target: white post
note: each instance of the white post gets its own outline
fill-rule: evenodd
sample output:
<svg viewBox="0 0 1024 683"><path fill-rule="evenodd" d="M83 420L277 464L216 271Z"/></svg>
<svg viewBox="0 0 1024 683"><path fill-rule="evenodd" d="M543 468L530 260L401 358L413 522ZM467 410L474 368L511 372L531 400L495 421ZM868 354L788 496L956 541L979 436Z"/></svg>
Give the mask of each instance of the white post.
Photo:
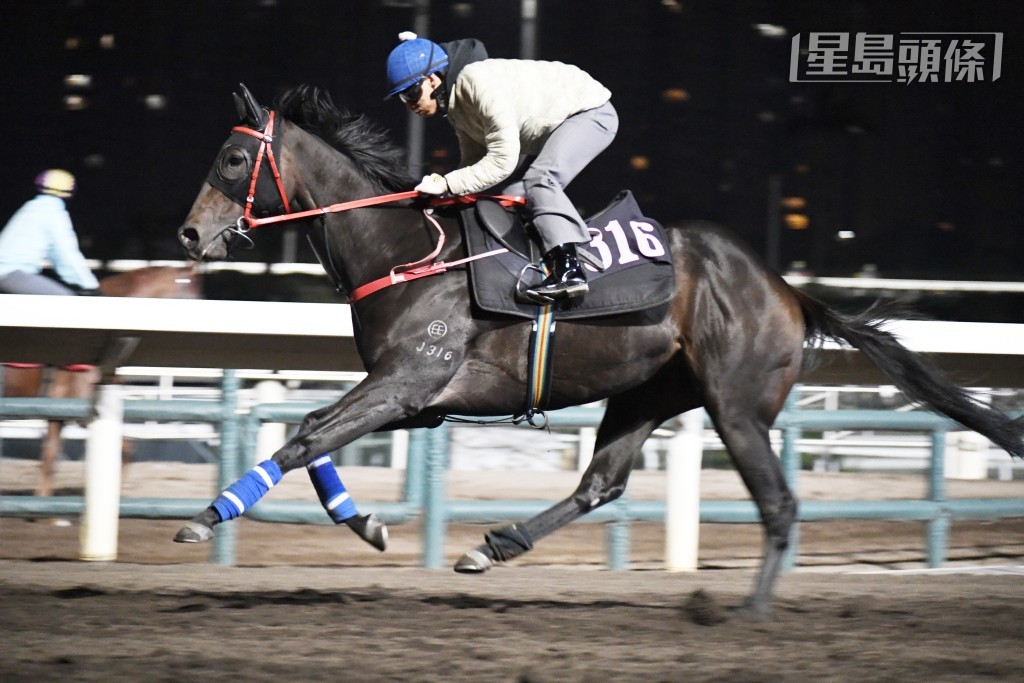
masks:
<svg viewBox="0 0 1024 683"><path fill-rule="evenodd" d="M84 507L80 531L80 559L88 561L114 561L117 555L121 477L123 426L123 405L120 386L112 384L96 385L95 416L88 425L85 453Z"/></svg>
<svg viewBox="0 0 1024 683"><path fill-rule="evenodd" d="M946 478L951 479L984 480L988 478L988 452L990 441L983 435L973 432L947 432L946 439Z"/></svg>
<svg viewBox="0 0 1024 683"><path fill-rule="evenodd" d="M287 428L286 424L264 422L259 427L257 436L256 459L258 461L268 458L283 446L286 440ZM285 402L286 390L282 383L274 380L265 380L257 383L254 388L255 399L257 404Z"/></svg>
<svg viewBox="0 0 1024 683"><path fill-rule="evenodd" d="M666 514L665 527L666 539L665 566L668 571L693 571L697 569L699 539L700 505L700 484L703 444L704 409L694 409L681 416L682 429L670 440L666 460Z"/></svg>
<svg viewBox="0 0 1024 683"><path fill-rule="evenodd" d="M588 468L593 458L596 441L596 435L597 429L593 427L583 427L579 429L578 442L578 449L577 470L582 473Z"/></svg>
<svg viewBox="0 0 1024 683"><path fill-rule="evenodd" d="M391 469L406 470L408 464L409 430L400 429L392 431L391 458Z"/></svg>

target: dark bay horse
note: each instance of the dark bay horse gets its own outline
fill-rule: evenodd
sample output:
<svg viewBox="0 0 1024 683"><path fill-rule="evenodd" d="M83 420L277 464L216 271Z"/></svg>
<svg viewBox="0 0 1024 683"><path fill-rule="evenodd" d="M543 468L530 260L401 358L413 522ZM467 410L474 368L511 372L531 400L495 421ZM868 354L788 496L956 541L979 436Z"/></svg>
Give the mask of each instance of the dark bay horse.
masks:
<svg viewBox="0 0 1024 683"><path fill-rule="evenodd" d="M747 246L721 227L699 223L668 230L676 277L676 294L669 303L638 313L558 323L549 406L553 409L608 399L592 462L573 494L529 520L491 531L455 565L458 572L481 572L530 550L536 541L623 494L635 456L655 427L685 411L704 406L759 509L765 531L763 563L746 608L755 614L768 615L781 562L798 509L770 443L769 430L802 369L805 341L841 339L864 352L906 395L984 435L1015 456L1024 455L1021 426L972 399L883 330L874 314L844 316L791 287ZM527 380L526 350L532 321L482 313L472 302L464 270L389 286L352 304L355 340L369 376L339 401L307 415L293 439L221 496L247 499L235 510L218 498L179 532L176 541L195 542L211 539L214 525L239 515L287 473L372 431L409 423L435 424L444 415L505 416L522 411ZM235 98L243 122L219 151L210 174L177 236L193 260L224 259L254 224L250 212L310 211L328 204L409 190L417 181L406 173L399 150L362 118L341 113L323 91L305 85L282 96L275 112L261 108L243 86ZM312 211L303 218L323 264L347 293L431 252L438 236L423 220L424 198L339 212ZM438 216L446 240L437 260L461 259L466 254L456 220ZM449 330L440 343L429 336L438 320ZM445 353L427 352L442 343Z"/></svg>
<svg viewBox="0 0 1024 683"><path fill-rule="evenodd" d="M202 298L201 276L191 267L152 266L105 277L100 280L100 292L103 296L195 299ZM93 367L73 372L58 368L4 366L3 395L10 397L91 398L100 373ZM58 420L48 420L40 451L40 474L35 493L39 496L52 496L56 463L62 448L61 433L65 422ZM127 447L124 451L126 458L130 451Z"/></svg>

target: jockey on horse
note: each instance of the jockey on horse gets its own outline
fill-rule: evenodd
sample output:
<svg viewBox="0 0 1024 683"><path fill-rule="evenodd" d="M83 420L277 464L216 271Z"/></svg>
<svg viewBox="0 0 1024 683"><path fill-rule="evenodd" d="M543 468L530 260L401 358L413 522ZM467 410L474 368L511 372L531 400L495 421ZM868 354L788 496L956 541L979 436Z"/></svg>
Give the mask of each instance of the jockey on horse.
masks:
<svg viewBox="0 0 1024 683"><path fill-rule="evenodd" d="M618 129L618 115L610 102L611 92L580 68L558 62L488 58L483 44L474 39L457 40L440 45L406 31L387 59L388 98L397 95L410 111L425 118L441 114L453 125L460 143L460 168L444 175L427 174L415 189L429 195L466 195L501 186L501 193L523 195L527 200L525 211L540 235L549 276L526 293L541 301L582 296L588 291L588 282L578 259L577 246L591 241L587 226L563 190L588 163L609 146Z"/></svg>

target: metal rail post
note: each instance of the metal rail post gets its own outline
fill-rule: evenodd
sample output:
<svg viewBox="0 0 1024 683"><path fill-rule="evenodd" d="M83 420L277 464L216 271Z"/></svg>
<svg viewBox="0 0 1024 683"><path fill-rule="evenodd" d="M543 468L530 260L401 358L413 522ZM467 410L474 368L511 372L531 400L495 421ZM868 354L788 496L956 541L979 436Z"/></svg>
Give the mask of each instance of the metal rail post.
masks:
<svg viewBox="0 0 1024 683"><path fill-rule="evenodd" d="M798 426L788 426L783 431L783 439L781 461L785 479L791 490L795 493L798 489L798 473L800 465L800 455L797 449L797 443L802 434L802 429ZM790 571L796 566L799 553L800 529L800 520L795 519L791 529L789 543L783 559L783 571Z"/></svg>
<svg viewBox="0 0 1024 683"><path fill-rule="evenodd" d="M931 465L929 471L929 501L939 504L938 511L926 524L927 565L932 568L941 567L946 559L950 526L950 515L944 504L946 500L945 459L946 429L939 428L932 431Z"/></svg>
<svg viewBox="0 0 1024 683"><path fill-rule="evenodd" d="M423 520L423 564L425 568L436 569L442 567L444 559L446 528L445 507L445 480L449 438L449 428L445 422L438 427L431 429L427 432L426 465L426 485Z"/></svg>
<svg viewBox="0 0 1024 683"><path fill-rule="evenodd" d="M218 483L219 491L223 491L238 479L240 466L239 460L241 452L239 433L240 428L237 413L238 391L241 384L234 369L225 369L223 373L220 429L221 435ZM219 527L214 539L211 560L216 564L233 566L236 562L237 548L237 524L224 524Z"/></svg>
<svg viewBox="0 0 1024 683"><path fill-rule="evenodd" d="M627 493L623 492L622 496L617 500L609 505L615 515L615 519L606 525L606 561L609 571L624 571L628 569L630 553L630 539L631 525L628 507L628 500Z"/></svg>

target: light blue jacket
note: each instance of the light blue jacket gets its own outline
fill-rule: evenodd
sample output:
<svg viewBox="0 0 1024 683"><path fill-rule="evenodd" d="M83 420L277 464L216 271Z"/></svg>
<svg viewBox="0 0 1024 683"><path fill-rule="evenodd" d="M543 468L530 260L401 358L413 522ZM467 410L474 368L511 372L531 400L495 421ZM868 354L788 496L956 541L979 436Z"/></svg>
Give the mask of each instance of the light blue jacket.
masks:
<svg viewBox="0 0 1024 683"><path fill-rule="evenodd" d="M26 203L14 214L0 233L0 277L16 270L37 274L41 271L44 260L48 259L53 265L59 278L66 283L85 289L94 289L99 286L96 278L89 268L80 250L70 217L63 199L50 195L41 194Z"/></svg>

